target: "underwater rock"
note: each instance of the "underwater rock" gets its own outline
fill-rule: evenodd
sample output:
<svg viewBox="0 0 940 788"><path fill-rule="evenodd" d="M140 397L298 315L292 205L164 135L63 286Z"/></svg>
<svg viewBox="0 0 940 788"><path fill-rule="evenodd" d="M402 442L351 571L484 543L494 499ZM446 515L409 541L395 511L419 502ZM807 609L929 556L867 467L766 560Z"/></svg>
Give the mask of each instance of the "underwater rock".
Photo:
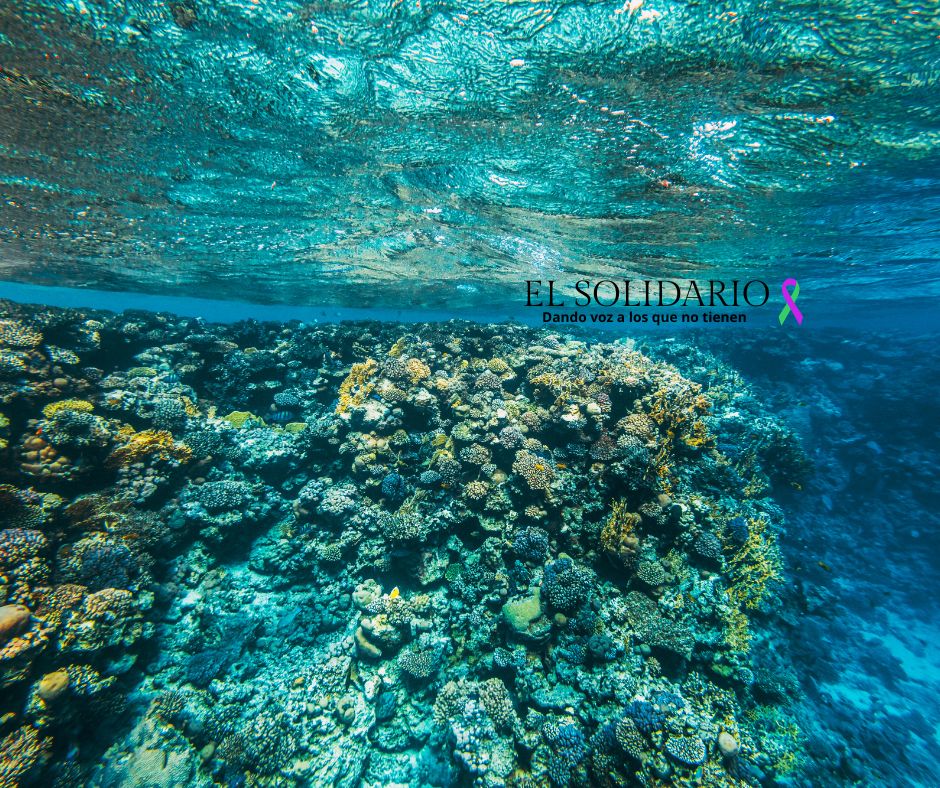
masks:
<svg viewBox="0 0 940 788"><path fill-rule="evenodd" d="M722 731L717 738L717 743L719 750L724 757L732 758L736 756L740 749L740 744L728 731Z"/></svg>
<svg viewBox="0 0 940 788"><path fill-rule="evenodd" d="M25 605L16 604L0 606L0 643L5 642L25 628L30 618L31 613Z"/></svg>
<svg viewBox="0 0 940 788"><path fill-rule="evenodd" d="M509 635L527 643L538 644L547 640L551 632L551 623L544 615L541 602L541 587L535 587L531 595L527 597L508 601L502 606L502 614L504 619L509 626Z"/></svg>
<svg viewBox="0 0 940 788"><path fill-rule="evenodd" d="M38 683L37 688L37 693L41 699L47 703L53 702L65 693L69 686L70 677L67 670L60 669L43 676Z"/></svg>

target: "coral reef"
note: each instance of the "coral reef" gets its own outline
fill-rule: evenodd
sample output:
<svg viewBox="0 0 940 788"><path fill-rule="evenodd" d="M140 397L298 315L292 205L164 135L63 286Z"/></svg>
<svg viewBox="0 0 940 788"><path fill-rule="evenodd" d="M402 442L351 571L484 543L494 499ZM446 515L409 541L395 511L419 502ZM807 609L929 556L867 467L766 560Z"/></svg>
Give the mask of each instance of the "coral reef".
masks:
<svg viewBox="0 0 940 788"><path fill-rule="evenodd" d="M786 570L776 541L785 517L770 493L775 478L805 472L804 460L782 425L741 394L740 378L720 367L707 387L627 343L588 343L522 327L260 324L213 325L169 315L33 311L8 305L0 329L3 352L0 493L0 682L4 691L0 778L4 785L50 784L57 779L96 785L574 785L757 784L783 780L805 744L787 708L796 688L766 677L789 675L783 643L773 648ZM766 428L729 456L721 425L744 408ZM760 462L776 446L773 469Z"/></svg>

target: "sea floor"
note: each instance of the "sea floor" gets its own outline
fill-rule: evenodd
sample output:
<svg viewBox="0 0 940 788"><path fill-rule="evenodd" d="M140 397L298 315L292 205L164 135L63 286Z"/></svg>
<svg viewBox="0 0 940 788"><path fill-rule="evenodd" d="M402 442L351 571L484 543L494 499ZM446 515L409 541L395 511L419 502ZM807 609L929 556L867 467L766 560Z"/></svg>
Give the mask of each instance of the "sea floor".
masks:
<svg viewBox="0 0 940 788"><path fill-rule="evenodd" d="M367 785L931 785L940 752L935 714L940 680L936 644L937 436L934 401L938 375L926 338L832 332L800 342L775 335L591 336L500 323L211 323L159 312L110 313L0 303L0 773L0 785Z"/></svg>

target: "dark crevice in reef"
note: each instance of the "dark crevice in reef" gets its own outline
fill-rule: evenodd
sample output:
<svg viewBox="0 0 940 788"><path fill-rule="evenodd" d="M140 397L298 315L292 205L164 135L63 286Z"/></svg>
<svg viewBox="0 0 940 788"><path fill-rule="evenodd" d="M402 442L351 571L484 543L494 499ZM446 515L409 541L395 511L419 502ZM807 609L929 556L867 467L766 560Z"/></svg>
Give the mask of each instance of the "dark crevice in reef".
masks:
<svg viewBox="0 0 940 788"><path fill-rule="evenodd" d="M0 612L0 771L6 784L291 785L571 785L681 782L775 784L796 771L807 756L793 701L800 695L784 635L791 598L777 540L786 520L772 487L802 483L809 468L790 432L763 408L731 368L710 356L707 387L624 343L592 343L509 325L359 323L318 326L251 322L227 326L149 313L108 314L3 305L0 321L0 569L5 604Z"/></svg>

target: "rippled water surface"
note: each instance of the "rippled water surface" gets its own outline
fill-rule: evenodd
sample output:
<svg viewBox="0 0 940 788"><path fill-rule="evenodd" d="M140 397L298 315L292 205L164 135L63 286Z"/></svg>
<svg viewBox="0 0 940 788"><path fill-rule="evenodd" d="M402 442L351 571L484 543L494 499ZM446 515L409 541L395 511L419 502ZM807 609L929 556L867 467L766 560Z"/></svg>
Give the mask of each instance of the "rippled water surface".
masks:
<svg viewBox="0 0 940 788"><path fill-rule="evenodd" d="M5 195L0 211L2 277L24 282L182 294L197 292L246 301L389 306L409 298L415 305L458 309L487 302L518 304L517 282L532 276L700 276L730 273L813 279L813 292L840 301L909 292L937 294L937 18L933 4L725 2L450 2L413 0L374 2L39 2L28 0L0 6L0 174Z"/></svg>
<svg viewBox="0 0 940 788"><path fill-rule="evenodd" d="M476 0L168 0L0 0L0 787L477 786L488 788L694 785L787 788L936 785L940 753L937 585L940 530L937 334L940 330L940 17L935 3ZM743 326L579 326L533 330L542 313L525 309L525 280L580 280L766 280L774 302ZM777 315L785 279L798 279L804 323Z"/></svg>

